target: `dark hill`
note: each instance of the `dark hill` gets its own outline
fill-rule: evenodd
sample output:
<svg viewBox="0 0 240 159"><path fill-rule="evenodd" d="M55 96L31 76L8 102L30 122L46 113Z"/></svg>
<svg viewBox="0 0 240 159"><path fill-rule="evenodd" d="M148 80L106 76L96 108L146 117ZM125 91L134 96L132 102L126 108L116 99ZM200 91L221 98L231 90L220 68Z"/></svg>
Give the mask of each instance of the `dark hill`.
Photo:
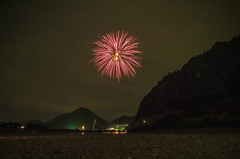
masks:
<svg viewBox="0 0 240 159"><path fill-rule="evenodd" d="M41 121L39 120L25 120L19 123L24 126L30 123L34 124L43 125L45 124Z"/></svg>
<svg viewBox="0 0 240 159"><path fill-rule="evenodd" d="M95 121L96 118L96 124L95 128L97 129L108 128L109 124L106 120L104 120L98 116L88 109L84 108L80 108L70 113L66 113L58 116L46 123L45 124L47 128L51 128L68 129L73 129L85 126L85 129L92 129L94 121Z"/></svg>
<svg viewBox="0 0 240 159"><path fill-rule="evenodd" d="M136 116L127 116L125 115L123 116L113 120L111 123L112 124L128 124L132 123L135 119Z"/></svg>
<svg viewBox="0 0 240 159"><path fill-rule="evenodd" d="M209 50L201 54L191 58L181 69L165 76L151 91L141 102L140 106L137 113L136 119L132 127L142 126L145 127L153 127L157 128L164 127L193 127L197 125L200 126L233 126L240 125L239 121L240 109L240 36L232 38L229 42L218 42ZM144 124L143 124L144 120L148 121ZM184 123L183 121L189 121Z"/></svg>

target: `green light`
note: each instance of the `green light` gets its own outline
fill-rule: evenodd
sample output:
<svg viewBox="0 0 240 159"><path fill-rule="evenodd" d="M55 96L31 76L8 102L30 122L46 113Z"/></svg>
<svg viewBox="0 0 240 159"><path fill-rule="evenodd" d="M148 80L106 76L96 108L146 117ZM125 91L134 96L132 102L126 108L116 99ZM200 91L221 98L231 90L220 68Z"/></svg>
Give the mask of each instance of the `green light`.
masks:
<svg viewBox="0 0 240 159"><path fill-rule="evenodd" d="M75 129L79 127L74 124L70 124L65 127L68 129Z"/></svg>
<svg viewBox="0 0 240 159"><path fill-rule="evenodd" d="M75 129L75 127L73 126L68 126L67 129Z"/></svg>
<svg viewBox="0 0 240 159"><path fill-rule="evenodd" d="M145 119L143 122L144 123L146 123Z"/></svg>

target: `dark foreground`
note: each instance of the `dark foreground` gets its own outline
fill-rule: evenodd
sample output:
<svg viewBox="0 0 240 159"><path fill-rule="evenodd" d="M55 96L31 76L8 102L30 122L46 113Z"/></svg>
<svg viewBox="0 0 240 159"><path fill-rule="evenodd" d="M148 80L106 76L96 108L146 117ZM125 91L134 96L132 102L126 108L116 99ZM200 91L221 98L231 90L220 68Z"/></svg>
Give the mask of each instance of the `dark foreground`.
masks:
<svg viewBox="0 0 240 159"><path fill-rule="evenodd" d="M142 133L114 134L79 134L45 134L37 135L39 134L32 135L0 136L0 158L6 159L10 158L14 159L27 158L31 159L34 158L52 159L50 158L73 158L71 159L80 158L97 158L118 159L122 158L124 159L147 158L151 159L152 158L180 158L184 159L203 158L213 158L240 159L240 135L237 133L216 133L212 134L204 133L198 134L188 133L184 134L162 133Z"/></svg>

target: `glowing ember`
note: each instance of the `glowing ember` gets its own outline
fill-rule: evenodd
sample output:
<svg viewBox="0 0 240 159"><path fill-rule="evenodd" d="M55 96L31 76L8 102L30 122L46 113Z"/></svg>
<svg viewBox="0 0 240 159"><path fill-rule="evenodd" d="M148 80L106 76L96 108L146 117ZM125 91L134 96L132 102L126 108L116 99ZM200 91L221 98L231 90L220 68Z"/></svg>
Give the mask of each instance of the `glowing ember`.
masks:
<svg viewBox="0 0 240 159"><path fill-rule="evenodd" d="M104 36L100 37L101 40L93 43L99 45L93 50L95 57L90 61L94 61L97 67L98 66L99 67L98 71L102 70L102 75L105 74L111 78L111 77L115 78L116 77L120 82L121 74L122 73L130 78L130 74L133 78L135 73L134 67L141 67L140 63L141 57L135 56L135 54L140 53L142 53L140 51L136 50L138 43L139 42L134 43L135 39L132 37L126 37L128 33L127 33L122 32L121 36L119 30L116 34L116 37L113 33L107 34Z"/></svg>

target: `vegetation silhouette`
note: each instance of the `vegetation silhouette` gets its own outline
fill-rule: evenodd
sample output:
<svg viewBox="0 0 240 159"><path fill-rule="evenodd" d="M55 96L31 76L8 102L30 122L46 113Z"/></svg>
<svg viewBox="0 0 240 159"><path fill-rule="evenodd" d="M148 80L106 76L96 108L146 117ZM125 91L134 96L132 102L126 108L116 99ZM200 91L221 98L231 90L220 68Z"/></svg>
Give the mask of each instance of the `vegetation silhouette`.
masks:
<svg viewBox="0 0 240 159"><path fill-rule="evenodd" d="M8 123L4 122L0 124L0 127L3 128L21 128L22 125L20 123L14 122L9 121Z"/></svg>
<svg viewBox="0 0 240 159"><path fill-rule="evenodd" d="M240 125L240 78L240 36L232 38L229 42L216 42L211 49L189 59L189 60L181 69L168 74L159 81L157 85L153 87L150 93L142 100L136 116L136 120L131 124L131 128L157 129L164 128L184 128L207 127L239 127Z"/></svg>

